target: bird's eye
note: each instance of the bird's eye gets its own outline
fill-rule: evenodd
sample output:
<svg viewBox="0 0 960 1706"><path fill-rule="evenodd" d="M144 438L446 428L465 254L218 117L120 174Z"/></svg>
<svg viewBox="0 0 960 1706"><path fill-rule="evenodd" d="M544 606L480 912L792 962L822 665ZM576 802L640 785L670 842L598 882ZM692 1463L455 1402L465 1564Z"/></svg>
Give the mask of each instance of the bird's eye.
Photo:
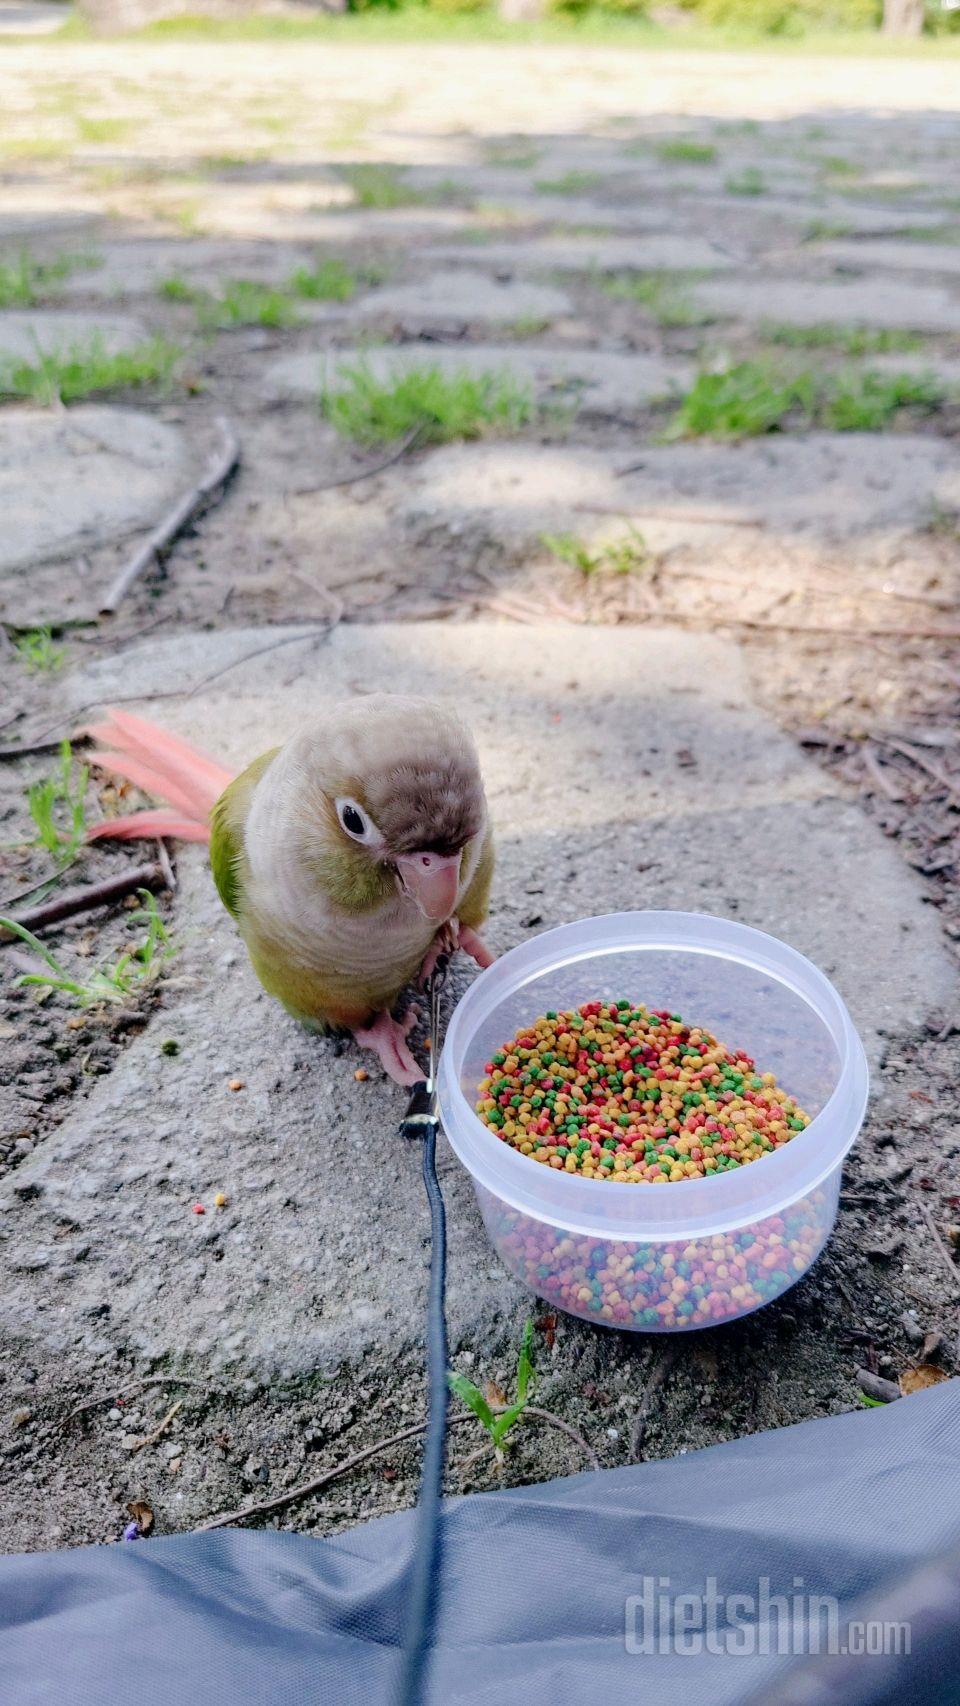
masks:
<svg viewBox="0 0 960 1706"><path fill-rule="evenodd" d="M350 837L361 842L368 843L378 839L378 833L375 826L369 816L357 802L348 798L340 798L335 803L338 816L341 826Z"/></svg>

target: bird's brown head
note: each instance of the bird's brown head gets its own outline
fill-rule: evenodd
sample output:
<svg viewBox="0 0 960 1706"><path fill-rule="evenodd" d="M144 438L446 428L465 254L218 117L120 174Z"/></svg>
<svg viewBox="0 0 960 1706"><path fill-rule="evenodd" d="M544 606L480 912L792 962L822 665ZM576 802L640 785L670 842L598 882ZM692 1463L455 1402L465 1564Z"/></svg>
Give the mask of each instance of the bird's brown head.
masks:
<svg viewBox="0 0 960 1706"><path fill-rule="evenodd" d="M388 695L368 695L340 708L331 723L328 749L324 755L323 790L330 827L340 839L342 853L353 861L365 859L381 878L386 873L427 919L441 923L455 911L464 848L482 831L486 822L486 804L476 751L467 728L454 713L431 701Z"/></svg>

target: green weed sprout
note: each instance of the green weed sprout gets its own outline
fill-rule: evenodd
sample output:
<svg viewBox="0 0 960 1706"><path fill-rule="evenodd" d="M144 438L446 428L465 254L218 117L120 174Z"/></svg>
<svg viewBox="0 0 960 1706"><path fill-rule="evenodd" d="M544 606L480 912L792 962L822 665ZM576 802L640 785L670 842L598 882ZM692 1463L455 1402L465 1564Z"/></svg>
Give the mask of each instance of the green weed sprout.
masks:
<svg viewBox="0 0 960 1706"><path fill-rule="evenodd" d="M450 1388L481 1423L489 1437L494 1449L498 1466L502 1465L509 1434L523 1414L530 1397L535 1374L532 1352L534 1325L532 1318L528 1318L525 1325L519 1354L516 1381L516 1402L502 1409L493 1409L481 1390L467 1376L455 1371L448 1371L447 1378Z"/></svg>
<svg viewBox="0 0 960 1706"><path fill-rule="evenodd" d="M53 672L61 666L66 655L65 647L54 645L50 627L27 630L14 639L13 644L15 652L28 669L38 672Z"/></svg>
<svg viewBox="0 0 960 1706"><path fill-rule="evenodd" d="M25 944L46 966L47 970L23 974L15 980L15 987L37 986L68 995L80 1006L85 1007L121 1002L157 978L164 963L175 951L153 894L146 890L139 890L143 906L129 915L130 924L147 923L147 932L143 941L123 954L112 967L95 968L85 982L70 976L48 947L27 928L11 918L0 917L0 928L11 933Z"/></svg>
<svg viewBox="0 0 960 1706"><path fill-rule="evenodd" d="M63 866L72 861L83 842L86 832L85 795L89 772L88 766L79 764L75 767L70 741L65 739L61 742L59 764L53 775L30 785L27 791L28 808L37 832L37 842Z"/></svg>

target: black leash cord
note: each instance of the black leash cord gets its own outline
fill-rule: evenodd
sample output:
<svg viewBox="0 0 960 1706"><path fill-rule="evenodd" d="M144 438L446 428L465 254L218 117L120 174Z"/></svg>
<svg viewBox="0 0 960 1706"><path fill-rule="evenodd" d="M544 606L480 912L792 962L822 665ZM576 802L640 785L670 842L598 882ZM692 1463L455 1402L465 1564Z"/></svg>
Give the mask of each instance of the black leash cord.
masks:
<svg viewBox="0 0 960 1706"><path fill-rule="evenodd" d="M448 1398L447 1377L448 1355L445 1309L446 1229L444 1204L436 1169L436 1149L439 1126L435 1103L434 1078L439 1046L439 992L446 967L438 967L431 986L431 1080L415 1087L400 1131L406 1136L423 1138L422 1175L430 1211L431 1251L426 1333L428 1392L428 1415L405 1607L405 1638L398 1696L399 1706L422 1706L442 1573L441 1508Z"/></svg>
<svg viewBox="0 0 960 1706"><path fill-rule="evenodd" d="M427 1322L428 1417L405 1612L406 1637L399 1694L400 1706L418 1706L425 1699L425 1682L438 1599L442 1561L441 1507L447 1408L447 1338L444 1305L446 1241L444 1205L436 1171L437 1120L433 1116L425 1126L422 1156L422 1175L430 1207L431 1225L431 1258Z"/></svg>

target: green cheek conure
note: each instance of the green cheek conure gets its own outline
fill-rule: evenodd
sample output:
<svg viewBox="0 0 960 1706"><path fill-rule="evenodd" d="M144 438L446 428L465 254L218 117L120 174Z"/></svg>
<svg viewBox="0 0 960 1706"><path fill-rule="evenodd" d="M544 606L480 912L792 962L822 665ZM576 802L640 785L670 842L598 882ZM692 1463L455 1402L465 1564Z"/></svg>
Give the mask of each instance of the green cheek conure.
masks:
<svg viewBox="0 0 960 1706"><path fill-rule="evenodd" d="M89 837L209 839L213 877L222 901L236 920L260 983L298 1019L317 1028L345 1028L376 1054L392 1078L405 1086L424 1076L405 1041L413 1019L396 1020L390 1011L404 985L430 971L438 954L460 946L483 967L493 959L475 931L485 920L495 856L476 750L466 726L446 707L418 698L376 694L351 700L310 721L284 745L263 754L236 777L177 737L118 708L84 731L99 743L92 762L167 803L168 809L142 811L96 824Z"/></svg>

